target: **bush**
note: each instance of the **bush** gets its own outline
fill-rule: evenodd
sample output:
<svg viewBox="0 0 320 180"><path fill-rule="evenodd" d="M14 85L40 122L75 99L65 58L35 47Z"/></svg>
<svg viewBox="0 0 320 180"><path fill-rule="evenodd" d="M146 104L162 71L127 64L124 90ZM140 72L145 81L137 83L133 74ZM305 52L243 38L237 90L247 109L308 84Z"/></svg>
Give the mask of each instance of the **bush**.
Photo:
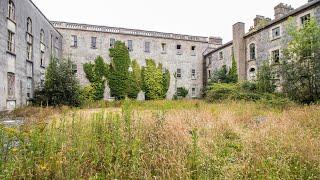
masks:
<svg viewBox="0 0 320 180"><path fill-rule="evenodd" d="M187 97L187 96L189 92L186 88L182 87L180 87L178 88L177 89L176 95L178 99L179 97L183 98Z"/></svg>
<svg viewBox="0 0 320 180"><path fill-rule="evenodd" d="M89 85L90 86L86 86L81 89L80 97L82 104L88 104L93 102L97 99L94 98L96 98L95 93L96 90L95 89L93 86Z"/></svg>

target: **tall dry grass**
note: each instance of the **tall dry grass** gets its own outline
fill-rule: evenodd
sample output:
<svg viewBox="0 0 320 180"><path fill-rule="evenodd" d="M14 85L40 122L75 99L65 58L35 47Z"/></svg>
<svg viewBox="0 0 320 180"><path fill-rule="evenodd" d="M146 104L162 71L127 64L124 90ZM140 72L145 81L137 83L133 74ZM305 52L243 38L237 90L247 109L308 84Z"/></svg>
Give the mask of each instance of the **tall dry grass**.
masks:
<svg viewBox="0 0 320 180"><path fill-rule="evenodd" d="M210 104L200 101L157 101L155 102L124 102L121 109L114 108L82 110L76 109L65 109L57 113L53 112L40 123L30 123L20 129L0 128L0 179L40 179L46 178L53 179L237 179L320 179L320 106L299 106L295 105L282 109L272 108L264 104L245 102L228 102L217 104ZM18 141L18 145L11 144Z"/></svg>

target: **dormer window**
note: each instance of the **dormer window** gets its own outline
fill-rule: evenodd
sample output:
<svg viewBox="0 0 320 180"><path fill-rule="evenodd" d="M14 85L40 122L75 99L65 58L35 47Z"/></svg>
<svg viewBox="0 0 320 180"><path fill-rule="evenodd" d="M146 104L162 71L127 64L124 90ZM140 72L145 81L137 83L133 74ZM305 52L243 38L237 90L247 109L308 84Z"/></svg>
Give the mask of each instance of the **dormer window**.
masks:
<svg viewBox="0 0 320 180"><path fill-rule="evenodd" d="M13 1L10 0L8 4L8 18L12 20L15 20L15 6L13 2Z"/></svg>

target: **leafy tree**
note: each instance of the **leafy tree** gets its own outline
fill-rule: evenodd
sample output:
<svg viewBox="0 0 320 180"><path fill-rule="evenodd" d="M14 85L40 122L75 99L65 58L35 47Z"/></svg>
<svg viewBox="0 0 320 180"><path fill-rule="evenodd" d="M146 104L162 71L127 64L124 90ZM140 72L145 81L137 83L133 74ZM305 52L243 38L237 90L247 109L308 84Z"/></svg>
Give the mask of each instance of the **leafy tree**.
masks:
<svg viewBox="0 0 320 180"><path fill-rule="evenodd" d="M114 46L114 47L109 50L110 52L110 56L112 59L110 66L109 74L108 79L109 86L111 90L111 96L115 97L117 99L122 99L126 98L128 94L132 94L127 92L130 87L129 83L130 79L130 76L129 69L131 62L128 49L123 42L117 41Z"/></svg>
<svg viewBox="0 0 320 180"><path fill-rule="evenodd" d="M76 78L72 68L72 64L71 60L62 60L58 61L52 57L46 73L46 79L43 91L49 105L57 106L59 105L78 106L81 104L80 99L80 88L79 83Z"/></svg>
<svg viewBox="0 0 320 180"><path fill-rule="evenodd" d="M138 95L138 94L141 90L141 83L142 85L141 78L141 70L140 66L137 62L136 60L133 60L131 64L132 72L130 72L128 84L128 91L127 93L129 98L136 99Z"/></svg>
<svg viewBox="0 0 320 180"><path fill-rule="evenodd" d="M228 81L233 83L237 83L238 81L237 65L237 62L236 62L234 54L232 54L232 65L229 71L228 76L229 81L228 79Z"/></svg>
<svg viewBox="0 0 320 180"><path fill-rule="evenodd" d="M146 61L146 65L147 66L142 69L142 88L146 95L146 99L149 100L161 99L165 98L169 87L170 77L170 75L168 71L163 72L161 63L157 66L155 62L151 59L147 59Z"/></svg>
<svg viewBox="0 0 320 180"><path fill-rule="evenodd" d="M309 103L314 102L320 99L320 27L314 18L309 21L301 28L297 27L294 25L288 26L288 33L291 39L287 46L284 50L284 57L281 74L283 79L283 87L284 91L288 96L294 100L305 103Z"/></svg>
<svg viewBox="0 0 320 180"><path fill-rule="evenodd" d="M259 92L266 93L272 93L274 92L276 87L273 80L273 74L271 68L269 64L265 62L259 69L256 83L257 85L257 89Z"/></svg>
<svg viewBox="0 0 320 180"><path fill-rule="evenodd" d="M107 79L108 73L108 65L106 64L101 56L99 56L95 59L94 63L88 63L84 64L83 68L87 78L91 84L91 85L93 89L94 96L94 100L99 100L103 99L104 95L105 88L105 84Z"/></svg>

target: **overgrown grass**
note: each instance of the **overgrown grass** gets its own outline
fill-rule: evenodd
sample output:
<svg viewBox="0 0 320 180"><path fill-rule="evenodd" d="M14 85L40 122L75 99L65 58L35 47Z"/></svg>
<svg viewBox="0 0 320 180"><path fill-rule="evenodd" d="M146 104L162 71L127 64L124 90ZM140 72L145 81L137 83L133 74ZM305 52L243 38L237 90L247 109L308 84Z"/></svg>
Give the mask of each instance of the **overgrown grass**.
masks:
<svg viewBox="0 0 320 180"><path fill-rule="evenodd" d="M230 102L210 104L200 101L156 101L152 102L122 102L121 108L82 109L73 109L65 108L61 110L50 109L50 116L30 116L35 120L17 129L0 126L0 179L238 179L320 179L320 127L319 123L320 111L320 105L308 106L291 106L281 109L254 102ZM23 115L29 110L25 109ZM32 113L37 114L33 108Z"/></svg>

